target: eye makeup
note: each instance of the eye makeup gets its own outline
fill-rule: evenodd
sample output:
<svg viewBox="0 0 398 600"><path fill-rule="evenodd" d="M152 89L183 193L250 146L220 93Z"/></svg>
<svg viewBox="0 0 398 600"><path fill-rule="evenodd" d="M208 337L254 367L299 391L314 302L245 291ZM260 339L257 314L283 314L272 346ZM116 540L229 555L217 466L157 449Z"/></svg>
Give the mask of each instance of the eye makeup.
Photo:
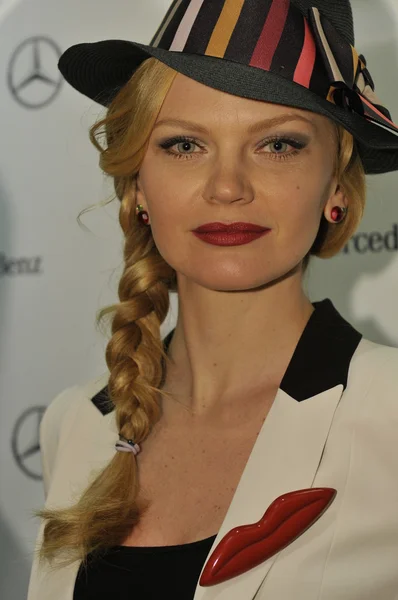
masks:
<svg viewBox="0 0 398 600"><path fill-rule="evenodd" d="M295 156L311 142L309 136L302 134L298 136L280 134L276 134L261 141L257 148L261 150L263 148L273 144L279 146L289 145L294 149L289 152L262 152L273 160L286 160ZM196 146L204 150L204 145L194 137L182 135L178 135L164 140L158 143L158 146L173 158L181 160L191 160L196 156L202 154L202 152L189 152L186 147L186 152L182 151L172 151L173 146L186 145Z"/></svg>

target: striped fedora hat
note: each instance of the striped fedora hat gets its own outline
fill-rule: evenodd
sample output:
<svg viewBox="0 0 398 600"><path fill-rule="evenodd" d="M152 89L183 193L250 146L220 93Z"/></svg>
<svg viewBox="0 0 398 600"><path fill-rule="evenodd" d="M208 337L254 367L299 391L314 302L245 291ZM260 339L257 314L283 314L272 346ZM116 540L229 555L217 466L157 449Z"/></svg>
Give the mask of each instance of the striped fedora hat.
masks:
<svg viewBox="0 0 398 600"><path fill-rule="evenodd" d="M375 84L368 70L365 57L355 49L353 20L350 0L174 0L149 45L123 40L109 40L74 45L65 51L59 60L59 68L66 80L80 92L107 107L140 64L149 57L155 57L175 70L210 87L238 96L310 110L330 118L344 127L354 136L366 173L381 173L398 170L398 126L393 123L391 115L375 93Z"/></svg>

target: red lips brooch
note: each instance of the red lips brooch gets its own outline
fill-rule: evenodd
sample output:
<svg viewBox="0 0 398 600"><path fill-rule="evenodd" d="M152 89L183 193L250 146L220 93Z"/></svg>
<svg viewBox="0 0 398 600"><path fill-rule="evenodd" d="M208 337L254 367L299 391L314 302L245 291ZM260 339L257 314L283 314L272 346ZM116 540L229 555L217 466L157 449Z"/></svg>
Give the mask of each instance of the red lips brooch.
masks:
<svg viewBox="0 0 398 600"><path fill-rule="evenodd" d="M214 550L203 569L199 582L200 586L209 586L217 584L241 574L260 564L287 546L308 529L320 517L333 501L338 491L332 488L310 488L290 492L280 496L272 502L261 519L256 523L235 527L226 534Z"/></svg>

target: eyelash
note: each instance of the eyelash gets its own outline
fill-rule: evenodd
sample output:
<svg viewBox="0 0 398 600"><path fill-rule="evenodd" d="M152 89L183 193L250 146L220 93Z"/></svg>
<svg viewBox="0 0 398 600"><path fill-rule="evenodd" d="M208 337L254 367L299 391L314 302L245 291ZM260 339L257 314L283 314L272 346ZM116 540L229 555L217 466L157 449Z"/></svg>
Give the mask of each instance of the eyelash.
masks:
<svg viewBox="0 0 398 600"><path fill-rule="evenodd" d="M274 137L264 140L259 148L263 148L271 144L277 142L287 143L295 148L295 150L289 153L285 153L281 154L273 152L267 153L273 156L272 160L286 160L293 157L298 154L300 150L304 148L306 144L295 139L281 136L274 136ZM183 136L177 136L160 143L159 146L169 155L176 159L187 159L184 157L190 157L194 154L200 154L195 152L178 154L169 150L172 146L181 143L188 142L202 148L201 144L194 138Z"/></svg>

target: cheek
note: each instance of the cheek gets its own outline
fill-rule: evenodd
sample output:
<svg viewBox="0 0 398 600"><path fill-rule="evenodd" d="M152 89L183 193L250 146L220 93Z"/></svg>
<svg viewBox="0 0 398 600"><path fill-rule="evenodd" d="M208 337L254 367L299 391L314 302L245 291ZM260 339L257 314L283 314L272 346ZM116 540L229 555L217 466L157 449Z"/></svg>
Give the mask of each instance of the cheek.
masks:
<svg viewBox="0 0 398 600"><path fill-rule="evenodd" d="M307 176L304 180L291 182L287 181L281 188L280 194L273 195L270 205L271 226L275 228L275 239L278 246L291 250L295 249L299 255L304 255L312 244L317 234L328 193L328 187L324 181Z"/></svg>
<svg viewBox="0 0 398 600"><path fill-rule="evenodd" d="M153 158L144 162L140 170L140 179L145 201L148 207L153 230L161 237L165 236L170 228L177 232L178 228L182 231L194 225L195 213L192 212L195 204L194 199L200 197L201 191L201 179L197 175L183 176L183 168L175 163L179 159L157 160Z"/></svg>
<svg viewBox="0 0 398 600"><path fill-rule="evenodd" d="M173 186L173 181L157 171L156 177L146 178L142 177L141 184L150 217L150 224L153 238L160 253L169 264L174 264L173 258L186 243L186 232L194 226L193 215L189 200L189 195L185 186L183 192L177 180Z"/></svg>
<svg viewBox="0 0 398 600"><path fill-rule="evenodd" d="M298 222L302 223L306 221L310 222L319 220L322 213L322 209L328 197L329 183L325 178L307 174L303 176L285 179L283 185L279 185L279 192L271 194L273 198L272 205L273 213L278 222L293 225Z"/></svg>

